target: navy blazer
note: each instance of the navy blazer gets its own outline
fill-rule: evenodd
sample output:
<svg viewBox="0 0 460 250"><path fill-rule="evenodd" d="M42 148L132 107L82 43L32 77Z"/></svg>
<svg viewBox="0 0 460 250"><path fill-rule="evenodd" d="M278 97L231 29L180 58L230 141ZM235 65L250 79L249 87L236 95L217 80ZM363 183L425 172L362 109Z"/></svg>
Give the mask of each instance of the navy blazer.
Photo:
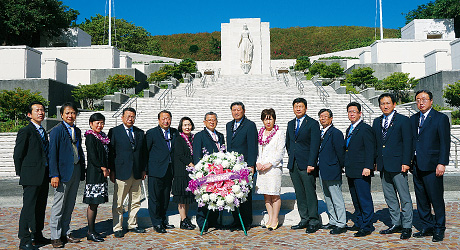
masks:
<svg viewBox="0 0 460 250"><path fill-rule="evenodd" d="M449 161L450 145L451 140L450 137L450 124L447 116L433 109L431 109L423 124L418 134L418 128L420 116L420 112L411 116L410 121L411 121L413 140L413 146L416 153L417 161L417 167L422 171L435 171L438 164L448 165Z"/></svg>
<svg viewBox="0 0 460 250"><path fill-rule="evenodd" d="M20 175L19 185L41 185L43 182L43 178L49 178L48 173L48 163L47 154L45 151L43 143L39 133L34 125L30 122L26 127L20 129L17 134L13 157L15 166L16 175ZM46 132L45 133L45 137L47 137Z"/></svg>
<svg viewBox="0 0 460 250"><path fill-rule="evenodd" d="M255 123L251 121L245 116L242 119L241 123L234 134L233 130L235 119L227 123L226 126L227 151L231 152L233 151L243 155L244 159L248 166L255 167L256 162L258 154L258 134L257 129Z"/></svg>
<svg viewBox="0 0 460 250"><path fill-rule="evenodd" d="M297 136L295 134L296 118L288 122L287 130L286 135L286 148L289 156L288 167L289 171L293 169L294 159L300 170L306 170L308 166L316 167L317 163L319 149L321 141L321 134L318 122L312 118L307 115L300 126Z"/></svg>
<svg viewBox="0 0 460 250"><path fill-rule="evenodd" d="M148 157L148 175L155 177L160 178L164 177L168 169L170 161L172 161L175 142L177 135L177 129L170 127L170 139L171 150L169 150L167 143L164 137L164 134L160 126L151 129L146 132L146 138Z"/></svg>
<svg viewBox="0 0 460 250"><path fill-rule="evenodd" d="M206 128L196 134L194 138L193 145L193 163L196 164L199 162L204 155L204 150L205 150L210 154L214 153L219 151L216 144L209 133L206 129ZM223 144L224 146L224 135L216 130L215 131L218 137L218 141L222 147Z"/></svg>
<svg viewBox="0 0 460 250"><path fill-rule="evenodd" d="M109 139L111 140L109 146L109 158L108 165L110 170L115 172L115 178L119 180L127 180L132 176L136 179L143 179L142 172L146 170L146 156L147 158L145 139L144 131L134 126L133 127L134 138L135 144L133 149L126 130L123 124L122 124L110 129L108 135Z"/></svg>
<svg viewBox="0 0 460 250"><path fill-rule="evenodd" d="M52 129L50 133L49 158L49 176L51 177L58 176L62 182L68 182L71 178L73 173L74 167L74 162L73 149L70 135L66 127L62 121ZM77 141L77 146L79 157L79 164L81 168L81 180L85 180L85 161L84 154L82 149L82 145L81 130L75 126L75 134Z"/></svg>
<svg viewBox="0 0 460 250"><path fill-rule="evenodd" d="M377 168L380 172L384 169L388 172L401 172L401 166L406 165L410 166L412 157L412 134L408 132L411 128L409 118L405 116L395 112L392 120L389 125L385 139L383 141L382 122L384 118L383 115L374 119L372 127L374 131L376 142L376 160Z"/></svg>
<svg viewBox="0 0 460 250"><path fill-rule="evenodd" d="M332 125L326 132L323 137L318 154L318 158L319 164L318 163L319 171L320 175L323 180L342 180L342 170L344 162L344 158L345 150L343 146L344 144L344 138L342 132L336 128Z"/></svg>
<svg viewBox="0 0 460 250"><path fill-rule="evenodd" d="M373 176L374 163L375 149L376 146L375 141L375 137L372 128L362 120L353 130L351 136L348 147L346 147L346 139L344 145L346 148L344 164L345 170L346 175L351 178L363 178L362 172L364 168L371 169L371 176ZM348 136L349 129L348 127L346 133Z"/></svg>

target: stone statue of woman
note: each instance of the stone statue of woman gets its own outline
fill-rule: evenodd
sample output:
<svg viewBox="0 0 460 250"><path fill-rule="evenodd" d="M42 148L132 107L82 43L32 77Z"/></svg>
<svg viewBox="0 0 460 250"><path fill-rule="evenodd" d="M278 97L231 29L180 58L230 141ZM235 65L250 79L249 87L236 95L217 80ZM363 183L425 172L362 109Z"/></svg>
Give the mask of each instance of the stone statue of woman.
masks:
<svg viewBox="0 0 460 250"><path fill-rule="evenodd" d="M238 47L240 50L240 61L241 67L244 73L248 74L251 68L253 57L253 50L254 46L252 41L250 38L250 33L246 24L243 25L243 30L241 34L241 37L239 42Z"/></svg>

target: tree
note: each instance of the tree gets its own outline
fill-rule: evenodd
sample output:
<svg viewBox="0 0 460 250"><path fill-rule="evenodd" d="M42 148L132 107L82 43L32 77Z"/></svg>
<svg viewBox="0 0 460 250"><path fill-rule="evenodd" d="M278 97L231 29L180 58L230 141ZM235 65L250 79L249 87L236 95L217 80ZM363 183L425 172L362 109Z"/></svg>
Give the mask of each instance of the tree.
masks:
<svg viewBox="0 0 460 250"><path fill-rule="evenodd" d="M345 79L346 84L350 84L353 86L359 87L363 89L374 86L378 81L378 79L374 76L373 75L374 70L372 68L368 67L365 67L361 68L353 69L351 74L347 74L346 77L346 81Z"/></svg>
<svg viewBox="0 0 460 250"><path fill-rule="evenodd" d="M101 99L107 94L107 90L108 88L107 84L103 82L98 83L86 85L79 84L78 87L72 90L72 95L75 99L75 100L80 102L80 105L83 109L85 101L87 103L88 109L93 110L94 110L94 101L100 99Z"/></svg>
<svg viewBox="0 0 460 250"><path fill-rule="evenodd" d="M162 53L158 41L152 39L150 33L143 28L136 25L123 19L117 19L112 16L112 44L122 50L136 53L155 54ZM98 14L96 16L86 20L77 26L92 36L92 44L97 45L106 45L108 42L108 23L109 17Z"/></svg>
<svg viewBox="0 0 460 250"><path fill-rule="evenodd" d="M113 76L109 76L107 80L106 79L106 84L112 88L118 89L122 91L124 93L126 93L128 88L133 88L139 84L139 82L135 81L134 77L129 75L122 75L116 74Z"/></svg>
<svg viewBox="0 0 460 250"><path fill-rule="evenodd" d="M311 65L310 58L307 56L301 56L297 58L296 63L294 67L295 70L298 71L302 71L308 69Z"/></svg>
<svg viewBox="0 0 460 250"><path fill-rule="evenodd" d="M455 107L460 108L460 81L458 81L456 82L448 85L444 90L443 96L446 100L446 104L447 103L451 106Z"/></svg>
<svg viewBox="0 0 460 250"><path fill-rule="evenodd" d="M321 77L326 78L336 78L340 76L344 75L344 70L340 65L339 63L333 63L330 65L325 67L320 73Z"/></svg>
<svg viewBox="0 0 460 250"><path fill-rule="evenodd" d="M399 101L400 102L400 104L403 99L408 99L409 94L409 90L414 88L418 83L418 82L419 81L414 78L415 77L409 78L409 73L395 72L386 78L382 80L383 88L392 92Z"/></svg>
<svg viewBox="0 0 460 250"><path fill-rule="evenodd" d="M189 48L189 52L193 54L199 51L199 49L198 45L194 44L193 46L192 44Z"/></svg>
<svg viewBox="0 0 460 250"><path fill-rule="evenodd" d="M17 125L18 120L26 120L27 116L26 117L28 105L33 101L40 101L46 106L50 103L40 95L40 92L33 92L32 94L30 90L24 90L20 88L15 88L15 91L5 90L0 91L0 110L7 119L15 120Z"/></svg>
<svg viewBox="0 0 460 250"><path fill-rule="evenodd" d="M327 68L326 64L322 63L315 63L309 68L309 72L313 75L318 75L319 73L319 76L326 66Z"/></svg>
<svg viewBox="0 0 460 250"><path fill-rule="evenodd" d="M212 36L210 41L209 42L211 48L210 49L210 53L216 55L220 55L221 53L221 41L217 39Z"/></svg>
<svg viewBox="0 0 460 250"><path fill-rule="evenodd" d="M52 37L60 35L63 29L69 28L72 22L76 20L79 12L64 5L61 1L55 0L0 0L0 45L28 45L34 47L40 47L40 36L48 37Z"/></svg>

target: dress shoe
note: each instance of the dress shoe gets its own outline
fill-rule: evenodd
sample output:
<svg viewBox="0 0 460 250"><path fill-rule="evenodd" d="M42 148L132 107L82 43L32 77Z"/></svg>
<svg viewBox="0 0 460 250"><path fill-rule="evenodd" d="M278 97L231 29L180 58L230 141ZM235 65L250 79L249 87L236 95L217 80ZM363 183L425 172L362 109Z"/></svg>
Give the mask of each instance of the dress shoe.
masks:
<svg viewBox="0 0 460 250"><path fill-rule="evenodd" d="M352 227L347 227L347 230L350 231L359 231L360 229L358 226L354 224Z"/></svg>
<svg viewBox="0 0 460 250"><path fill-rule="evenodd" d="M329 224L323 225L322 224L321 229L329 229L330 230L335 228L337 226L327 223Z"/></svg>
<svg viewBox="0 0 460 250"><path fill-rule="evenodd" d="M306 233L310 234L313 233L314 233L319 230L320 226L319 224L317 225L308 225L306 229Z"/></svg>
<svg viewBox="0 0 460 250"><path fill-rule="evenodd" d="M392 225L394 226L387 228L389 229L382 230L378 233L383 234L389 234L398 233L402 231L400 230L404 229L400 226L398 226Z"/></svg>
<svg viewBox="0 0 460 250"><path fill-rule="evenodd" d="M445 236L444 231L437 231L433 233L433 236L432 241L434 242L438 242L443 241L444 237Z"/></svg>
<svg viewBox="0 0 460 250"><path fill-rule="evenodd" d="M62 248L64 247L64 243L60 240L62 239L58 239L54 240L51 240L51 245L52 243L53 248Z"/></svg>
<svg viewBox="0 0 460 250"><path fill-rule="evenodd" d="M38 246L50 244L51 242L51 240L47 238L46 238L40 233L41 234L36 234L32 240L34 245Z"/></svg>
<svg viewBox="0 0 460 250"><path fill-rule="evenodd" d="M302 222L296 225L291 226L291 229L295 230L307 228L307 223L302 223Z"/></svg>
<svg viewBox="0 0 460 250"><path fill-rule="evenodd" d="M77 238L76 238L71 234L67 234L69 235L66 235L67 242L70 243L77 243L81 242L81 240Z"/></svg>
<svg viewBox="0 0 460 250"><path fill-rule="evenodd" d="M180 229L189 230L193 230L196 228L192 227L194 226L190 224L185 220L187 219L185 219L181 221L180 224Z"/></svg>
<svg viewBox="0 0 460 250"><path fill-rule="evenodd" d="M195 225L191 222L190 218L187 217L184 219L187 224L194 229L196 228L196 225Z"/></svg>
<svg viewBox="0 0 460 250"><path fill-rule="evenodd" d="M103 238L99 238L95 233L88 233L87 236L87 240L90 241L99 242L103 242L104 240Z"/></svg>
<svg viewBox="0 0 460 250"><path fill-rule="evenodd" d="M278 227L279 221L277 221L277 222L274 226L270 226L269 225L268 230L273 231L271 230L276 230Z"/></svg>
<svg viewBox="0 0 460 250"><path fill-rule="evenodd" d="M163 227L166 229L173 229L176 227L174 225L170 224L163 224Z"/></svg>
<svg viewBox="0 0 460 250"><path fill-rule="evenodd" d="M403 228L401 231L400 239L409 239L412 235L412 229L410 228Z"/></svg>
<svg viewBox="0 0 460 250"><path fill-rule="evenodd" d="M416 238L420 238L428 236L433 236L434 230L433 228L425 228L420 231L413 234L414 237Z"/></svg>
<svg viewBox="0 0 460 250"><path fill-rule="evenodd" d="M137 228L128 229L129 232L140 233L145 233L146 231L146 230L142 228L136 227Z"/></svg>
<svg viewBox="0 0 460 250"><path fill-rule="evenodd" d="M114 236L117 238L120 238L124 237L123 231L121 230L116 231L114 232Z"/></svg>
<svg viewBox="0 0 460 250"><path fill-rule="evenodd" d="M34 246L30 241L29 243L23 244L22 243L19 247L19 249L24 250L34 250L38 249L38 248Z"/></svg>
<svg viewBox="0 0 460 250"><path fill-rule="evenodd" d="M345 227L337 227L337 226L331 230L330 233L331 234L341 234L347 232L347 228Z"/></svg>
<svg viewBox="0 0 460 250"><path fill-rule="evenodd" d="M372 232L373 231L363 230L365 229L361 229L353 235L355 236L353 237L363 237L371 234Z"/></svg>
<svg viewBox="0 0 460 250"><path fill-rule="evenodd" d="M163 225L155 225L154 228L157 233L166 233L166 231Z"/></svg>

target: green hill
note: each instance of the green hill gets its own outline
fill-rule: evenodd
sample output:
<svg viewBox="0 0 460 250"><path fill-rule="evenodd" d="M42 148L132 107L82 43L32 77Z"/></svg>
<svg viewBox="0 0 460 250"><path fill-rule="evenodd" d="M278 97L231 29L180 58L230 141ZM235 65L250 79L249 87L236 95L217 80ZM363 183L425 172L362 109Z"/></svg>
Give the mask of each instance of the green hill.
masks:
<svg viewBox="0 0 460 250"><path fill-rule="evenodd" d="M329 27L307 27L273 28L270 29L271 45L271 59L289 59L296 58L300 56L309 56L321 54L367 46L373 43L375 34L379 37L379 31L369 27L349 26L333 26ZM220 32L214 32L210 33L182 34L177 34L165 36L152 36L150 39L157 41L161 50L161 55L174 58L191 58L195 60L220 60ZM400 38L400 31L396 29L384 29L384 38Z"/></svg>

